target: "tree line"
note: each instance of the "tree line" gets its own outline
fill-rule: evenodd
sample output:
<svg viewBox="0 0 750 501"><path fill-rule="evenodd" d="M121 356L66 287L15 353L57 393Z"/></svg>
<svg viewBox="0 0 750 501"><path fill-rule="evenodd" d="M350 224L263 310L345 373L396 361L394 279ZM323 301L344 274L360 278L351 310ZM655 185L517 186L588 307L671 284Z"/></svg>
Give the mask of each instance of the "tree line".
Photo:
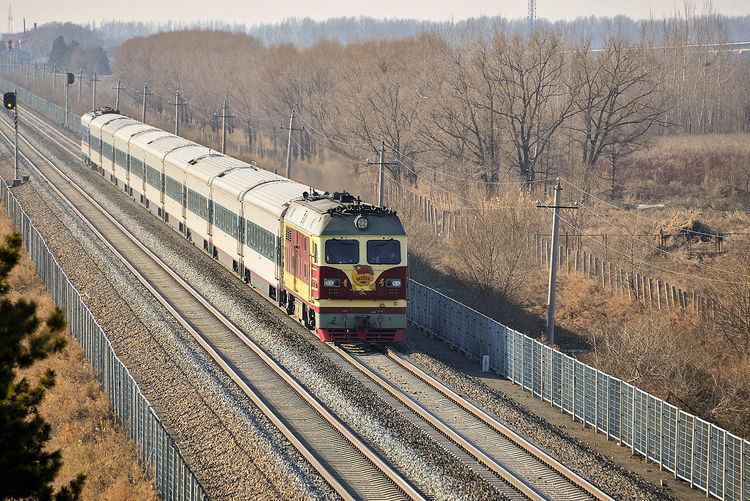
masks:
<svg viewBox="0 0 750 501"><path fill-rule="evenodd" d="M174 112L169 103L178 89L189 100L182 119L204 129L216 129L216 115L226 99L237 116L232 127L242 131L247 144L277 142L278 125L294 109L306 126L295 143L295 155L304 158L333 154L354 160L372 157L383 142L400 164L389 167L397 182L450 184L459 188L479 182L488 186L516 180L528 183L562 174L588 187L594 178L609 178L613 187L617 185L623 158L642 148L654 135L750 132L750 59L717 46L727 39L727 26L720 16L697 16L687 11L684 18L665 21L650 31L644 30L638 43L612 32L598 49L591 38L572 39L553 29L539 29L529 36L502 33L457 45L434 33L400 40L378 40L346 44L323 40L306 49L289 44L267 46L246 34L200 31L168 32L127 41L114 52L113 73L133 90L147 82L157 97L151 108L166 114Z"/></svg>

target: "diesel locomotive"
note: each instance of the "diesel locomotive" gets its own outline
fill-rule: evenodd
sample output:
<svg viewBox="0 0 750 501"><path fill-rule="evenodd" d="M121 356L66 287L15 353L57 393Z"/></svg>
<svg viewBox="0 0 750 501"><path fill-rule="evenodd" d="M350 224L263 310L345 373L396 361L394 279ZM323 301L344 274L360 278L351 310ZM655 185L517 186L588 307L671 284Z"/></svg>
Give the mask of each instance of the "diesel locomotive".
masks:
<svg viewBox="0 0 750 501"><path fill-rule="evenodd" d="M312 331L323 341L339 343L392 343L405 339L407 288L407 238L402 224L394 211L365 203L346 192L322 192L123 115L108 107L85 113L81 120L81 145L84 161L150 212L212 257Z"/></svg>

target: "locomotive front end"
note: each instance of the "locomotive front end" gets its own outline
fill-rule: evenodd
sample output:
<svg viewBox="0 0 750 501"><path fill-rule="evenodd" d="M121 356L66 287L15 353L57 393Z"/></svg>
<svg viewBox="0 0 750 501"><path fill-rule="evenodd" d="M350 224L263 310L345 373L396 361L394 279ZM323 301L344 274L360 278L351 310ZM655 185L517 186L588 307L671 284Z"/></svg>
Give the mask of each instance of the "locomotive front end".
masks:
<svg viewBox="0 0 750 501"><path fill-rule="evenodd" d="M309 200L302 205L317 209L306 216L318 222L309 242L310 260L310 302L315 314L314 329L322 341L340 343L395 343L405 340L408 274L407 269L407 239L403 226L395 212L384 208L363 204L342 194L334 194L333 199ZM315 218L316 211L323 213L321 217Z"/></svg>

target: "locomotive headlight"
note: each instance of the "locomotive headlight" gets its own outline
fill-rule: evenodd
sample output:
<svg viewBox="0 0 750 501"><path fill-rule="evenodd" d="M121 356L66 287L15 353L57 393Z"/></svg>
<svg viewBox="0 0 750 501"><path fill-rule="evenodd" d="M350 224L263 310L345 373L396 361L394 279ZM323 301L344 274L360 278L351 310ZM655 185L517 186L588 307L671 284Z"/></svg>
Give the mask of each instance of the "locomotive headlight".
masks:
<svg viewBox="0 0 750 501"><path fill-rule="evenodd" d="M326 287L340 287L340 279L332 278L326 278L323 283L325 288Z"/></svg>
<svg viewBox="0 0 750 501"><path fill-rule="evenodd" d="M386 279L385 283L386 287L393 288L400 288L402 285L402 280L400 279Z"/></svg>
<svg viewBox="0 0 750 501"><path fill-rule="evenodd" d="M364 230L368 228L369 221L363 216L362 215L358 215L354 220L355 227L360 230Z"/></svg>

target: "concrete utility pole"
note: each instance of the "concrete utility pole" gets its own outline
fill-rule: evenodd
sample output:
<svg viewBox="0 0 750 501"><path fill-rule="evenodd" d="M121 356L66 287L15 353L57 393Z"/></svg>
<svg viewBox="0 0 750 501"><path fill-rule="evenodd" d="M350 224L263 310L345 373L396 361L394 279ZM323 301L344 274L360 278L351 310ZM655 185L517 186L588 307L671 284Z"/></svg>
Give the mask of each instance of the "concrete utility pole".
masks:
<svg viewBox="0 0 750 501"><path fill-rule="evenodd" d="M142 99L142 122L146 124L146 113L147 97L150 95L154 95L150 91L148 87L147 83L144 83L143 91L137 91L138 94L142 94L143 98Z"/></svg>
<svg viewBox="0 0 750 501"><path fill-rule="evenodd" d="M97 74L94 70L93 75L93 76L90 80L92 84L92 110L96 110L96 97L97 87L96 83L101 80L97 78Z"/></svg>
<svg viewBox="0 0 750 501"><path fill-rule="evenodd" d="M385 142L383 141L380 148L379 153L379 158L378 162L367 162L367 165L379 165L378 186L378 205L382 207L385 205L384 194L384 189L385 167L392 165L399 165L399 162L396 161L392 162L385 162Z"/></svg>
<svg viewBox="0 0 750 501"><path fill-rule="evenodd" d="M121 80L117 80L117 86L111 89L116 90L116 95L115 110L119 111L120 95L121 90L125 90L126 88L121 85Z"/></svg>
<svg viewBox="0 0 750 501"><path fill-rule="evenodd" d="M553 215L552 236L552 245L550 257L550 268L548 294L546 328L545 335L550 344L555 344L555 329L554 322L556 287L556 278L559 258L558 255L560 209L577 209L578 205L561 206L561 189L560 178L557 178L557 183L554 189L555 190L554 205L537 204L537 208L549 208L554 209Z"/></svg>
<svg viewBox="0 0 750 501"><path fill-rule="evenodd" d="M184 106L188 103L181 102L179 88L176 92L175 99L174 103L170 102L169 104L175 106L175 135L179 137L179 129L180 119L179 106Z"/></svg>
<svg viewBox="0 0 750 501"><path fill-rule="evenodd" d="M82 92L82 85L83 77L82 69L83 68L79 69L79 83L77 99L77 104L81 104L80 103Z"/></svg>
<svg viewBox="0 0 750 501"><path fill-rule="evenodd" d="M57 68L53 67L51 72L52 78L52 99L54 99L55 93Z"/></svg>
<svg viewBox="0 0 750 501"><path fill-rule="evenodd" d="M285 129L288 130L287 157L286 155L286 177L291 179L292 155L292 142L293 140L292 135L294 131L304 131L304 126L300 128L295 128L295 112L296 111L292 110L290 118L290 122L288 128L282 124L280 125L281 129Z"/></svg>
<svg viewBox="0 0 750 501"><path fill-rule="evenodd" d="M65 108L64 125L67 129L68 124L69 110L69 74L66 67L65 74L64 90L65 104Z"/></svg>
<svg viewBox="0 0 750 501"><path fill-rule="evenodd" d="M235 115L229 115L229 108L228 101L225 101L222 107L222 112L219 118L221 118L222 140L221 152L226 155L227 133L227 125L228 127L227 119L235 118Z"/></svg>

